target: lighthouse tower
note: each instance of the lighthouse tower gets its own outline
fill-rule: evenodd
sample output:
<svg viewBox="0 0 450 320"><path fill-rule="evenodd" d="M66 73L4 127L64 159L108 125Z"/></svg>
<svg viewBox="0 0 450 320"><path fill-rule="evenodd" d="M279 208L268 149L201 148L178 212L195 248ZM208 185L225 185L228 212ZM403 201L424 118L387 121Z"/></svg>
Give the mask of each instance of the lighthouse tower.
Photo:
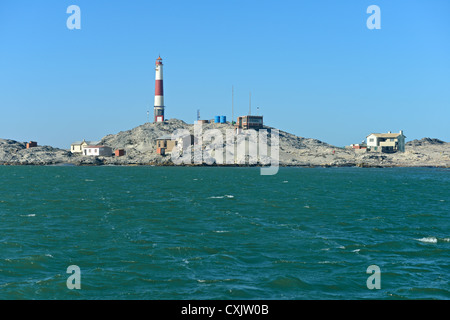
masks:
<svg viewBox="0 0 450 320"><path fill-rule="evenodd" d="M164 122L164 106L163 83L163 69L162 58L159 56L155 64L156 73L155 78L155 89L154 112L154 122Z"/></svg>

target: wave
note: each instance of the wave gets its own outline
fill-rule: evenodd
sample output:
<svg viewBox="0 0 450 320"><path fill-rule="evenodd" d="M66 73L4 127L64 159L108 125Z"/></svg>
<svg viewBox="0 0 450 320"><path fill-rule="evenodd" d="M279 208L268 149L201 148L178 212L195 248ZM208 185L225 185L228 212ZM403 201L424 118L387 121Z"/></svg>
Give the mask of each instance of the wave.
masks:
<svg viewBox="0 0 450 320"><path fill-rule="evenodd" d="M207 199L215 199L230 198L234 198L234 196L232 195L225 195L221 196L212 196Z"/></svg>
<svg viewBox="0 0 450 320"><path fill-rule="evenodd" d="M423 237L425 238L417 239L416 240L426 243L437 243L438 239L437 241L437 238L433 237Z"/></svg>
<svg viewBox="0 0 450 320"><path fill-rule="evenodd" d="M423 237L425 238L417 239L416 240L427 243L436 243L440 241L443 242L450 242L450 238L445 238L427 237Z"/></svg>

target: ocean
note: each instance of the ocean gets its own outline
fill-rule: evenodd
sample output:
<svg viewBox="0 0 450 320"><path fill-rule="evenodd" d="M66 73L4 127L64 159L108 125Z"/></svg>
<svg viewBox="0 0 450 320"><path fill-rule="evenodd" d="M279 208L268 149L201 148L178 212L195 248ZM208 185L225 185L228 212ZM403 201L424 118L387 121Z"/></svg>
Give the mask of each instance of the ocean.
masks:
<svg viewBox="0 0 450 320"><path fill-rule="evenodd" d="M261 176L259 168L203 167L100 166L94 167L54 166L0 166L0 299L187 299L269 299L282 300L305 299L450 299L450 170L433 168L282 168L274 176ZM68 279L74 275L67 268L74 265L79 268L78 278L71 278L70 284L80 284L80 289L69 289ZM368 272L369 266L377 266L379 274ZM369 286L369 281L380 288Z"/></svg>

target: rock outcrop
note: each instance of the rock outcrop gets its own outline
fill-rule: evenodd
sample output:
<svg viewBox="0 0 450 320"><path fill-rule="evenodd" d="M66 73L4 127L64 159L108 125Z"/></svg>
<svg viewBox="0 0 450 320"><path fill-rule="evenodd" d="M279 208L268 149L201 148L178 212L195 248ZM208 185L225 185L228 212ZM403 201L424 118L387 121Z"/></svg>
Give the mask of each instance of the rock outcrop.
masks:
<svg viewBox="0 0 450 320"><path fill-rule="evenodd" d="M71 163L72 155L69 151L47 146L39 146L28 149L26 147L26 143L19 142L7 139L0 139L0 165L46 165L66 163Z"/></svg>
<svg viewBox="0 0 450 320"><path fill-rule="evenodd" d="M118 157L102 157L84 156L80 154L73 154L69 151L47 146L42 146L26 149L26 144L12 140L0 139L0 164L21 165L47 165L62 164L85 165L173 165L170 156L161 156L156 154L156 139L161 136L171 134L176 130L186 130L194 135L194 126L177 119L171 119L163 123L147 123L129 130L105 136L100 143L115 149L125 149L126 155ZM301 137L279 130L279 166L348 166L371 167L393 167L397 166L408 167L450 167L450 143L436 139L426 138L407 142L405 152L401 152L389 154L337 147L315 139ZM231 123L221 124L207 123L202 126L203 132L209 129L219 130L223 137L223 142L213 140L203 143L207 151L221 146L226 150L226 136L227 130L233 130ZM270 132L275 128L265 127L269 133L268 140L270 146ZM235 159L238 163L246 159L237 157Z"/></svg>

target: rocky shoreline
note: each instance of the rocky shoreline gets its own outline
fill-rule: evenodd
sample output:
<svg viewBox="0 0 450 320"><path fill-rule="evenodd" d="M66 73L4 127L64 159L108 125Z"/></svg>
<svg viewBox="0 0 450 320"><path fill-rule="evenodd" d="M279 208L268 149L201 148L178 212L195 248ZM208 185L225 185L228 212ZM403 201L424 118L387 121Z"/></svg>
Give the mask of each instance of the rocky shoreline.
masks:
<svg viewBox="0 0 450 320"><path fill-rule="evenodd" d="M69 151L49 146L38 146L27 150L26 143L5 139L0 139L0 165L63 165L86 166L111 165L124 166L139 166L143 165L158 166L174 166L170 156L157 155L155 140L160 136L170 134L177 129L184 129L193 134L194 126L177 119L170 119L165 124L159 123L147 123L130 130L108 135L101 140L100 144L106 145L114 149L125 149L126 155L118 157L106 157L84 156L80 154L73 154ZM427 167L450 168L450 143L436 139L426 138L406 142L405 152L401 152L389 154L376 152L367 152L353 149L336 147L316 139L299 137L280 130L279 135L279 167L286 167ZM231 124L203 124L203 130L212 129L218 129L225 135L226 130L232 128ZM252 165L247 164L213 165L191 163L182 166L261 166L260 164ZM274 128L264 127L269 131ZM214 145L205 144L207 148Z"/></svg>

